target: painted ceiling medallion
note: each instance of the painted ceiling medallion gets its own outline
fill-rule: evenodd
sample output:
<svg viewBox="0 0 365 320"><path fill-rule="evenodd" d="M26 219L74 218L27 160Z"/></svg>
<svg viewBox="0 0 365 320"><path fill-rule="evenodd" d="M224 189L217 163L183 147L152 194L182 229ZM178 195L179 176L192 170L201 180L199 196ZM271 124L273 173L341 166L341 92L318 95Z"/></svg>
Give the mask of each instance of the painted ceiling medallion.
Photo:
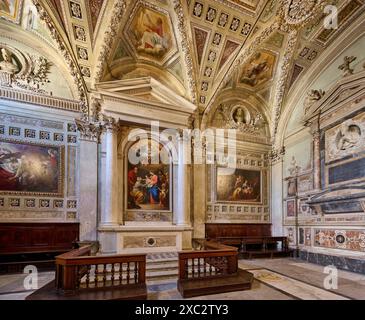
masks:
<svg viewBox="0 0 365 320"><path fill-rule="evenodd" d="M290 24L295 25L304 23L308 19L313 15L317 6L322 1L318 0L292 0L288 1L286 10L285 15L285 19L288 24Z"/></svg>

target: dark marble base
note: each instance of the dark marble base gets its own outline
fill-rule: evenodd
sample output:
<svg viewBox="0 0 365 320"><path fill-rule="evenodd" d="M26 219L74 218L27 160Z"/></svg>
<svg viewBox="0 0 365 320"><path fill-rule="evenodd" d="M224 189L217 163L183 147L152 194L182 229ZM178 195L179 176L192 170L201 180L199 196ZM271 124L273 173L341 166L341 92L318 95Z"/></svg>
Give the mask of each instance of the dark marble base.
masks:
<svg viewBox="0 0 365 320"><path fill-rule="evenodd" d="M315 253L303 250L298 250L298 257L302 260L306 261L310 263L318 264L324 266L334 265L339 269L356 273L365 274L365 260L361 260L352 258L336 256L322 254L320 253Z"/></svg>

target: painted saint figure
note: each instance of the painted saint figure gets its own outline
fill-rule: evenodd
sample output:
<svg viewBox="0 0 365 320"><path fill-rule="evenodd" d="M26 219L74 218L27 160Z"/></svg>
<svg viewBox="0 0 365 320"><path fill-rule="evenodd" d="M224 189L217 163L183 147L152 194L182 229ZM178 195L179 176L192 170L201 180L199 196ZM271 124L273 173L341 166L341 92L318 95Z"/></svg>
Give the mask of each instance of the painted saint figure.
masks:
<svg viewBox="0 0 365 320"><path fill-rule="evenodd" d="M0 0L0 11L2 11L10 15L11 14L11 10L10 1L8 0Z"/></svg>
<svg viewBox="0 0 365 320"><path fill-rule="evenodd" d="M137 25L137 33L138 45L137 50L142 52L154 54L159 55L164 53L168 48L168 39L165 34L163 18L159 17L152 18L150 14L145 10L143 10L140 15Z"/></svg>

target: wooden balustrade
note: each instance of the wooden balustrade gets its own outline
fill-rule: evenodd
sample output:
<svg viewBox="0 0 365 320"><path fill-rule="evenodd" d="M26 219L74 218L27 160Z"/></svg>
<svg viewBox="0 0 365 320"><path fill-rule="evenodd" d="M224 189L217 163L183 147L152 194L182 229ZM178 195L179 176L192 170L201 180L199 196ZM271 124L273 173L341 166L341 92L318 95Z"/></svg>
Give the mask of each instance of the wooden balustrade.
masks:
<svg viewBox="0 0 365 320"><path fill-rule="evenodd" d="M215 277L223 276L236 273L237 272L238 264L237 253L238 249L233 247L226 246L212 241L196 240L194 241L200 246L199 250L179 252L179 279L182 280L187 279Z"/></svg>
<svg viewBox="0 0 365 320"><path fill-rule="evenodd" d="M91 252L91 246L87 246L56 257L56 287L58 291L66 295L73 295L80 291L87 291L96 290L126 288L133 285L140 285L145 286L146 278L146 255L124 255L102 256L90 256Z"/></svg>
<svg viewBox="0 0 365 320"><path fill-rule="evenodd" d="M194 239L193 246L197 250L179 252L179 272L178 289L184 297L190 297L208 294L225 292L250 289L253 279L252 274L238 269L238 248L228 246L212 241L200 240Z"/></svg>

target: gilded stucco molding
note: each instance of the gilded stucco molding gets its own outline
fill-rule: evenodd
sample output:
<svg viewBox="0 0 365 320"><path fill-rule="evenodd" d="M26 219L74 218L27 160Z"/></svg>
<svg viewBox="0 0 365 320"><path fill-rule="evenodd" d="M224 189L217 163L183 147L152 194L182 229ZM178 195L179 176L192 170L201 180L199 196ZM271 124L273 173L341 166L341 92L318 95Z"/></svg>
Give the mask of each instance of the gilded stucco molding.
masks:
<svg viewBox="0 0 365 320"><path fill-rule="evenodd" d="M296 29L292 29L288 36L287 45L285 49L285 52L278 68L279 74L275 92L273 108L272 109L271 135L274 143L278 124L281 113L281 110L284 99L285 89L286 91L287 79L289 78L289 74L291 70L291 64L295 50L298 40L298 33Z"/></svg>
<svg viewBox="0 0 365 320"><path fill-rule="evenodd" d="M50 32L51 36L55 41L57 43L58 49L61 53L70 70L70 73L74 80L78 90L81 111L86 115L88 113L87 92L83 77L80 72L78 65L74 60L67 47L59 32L55 26L54 23L48 13L42 5L42 1L38 0L32 0L32 1L36 8L40 18L46 25Z"/></svg>
<svg viewBox="0 0 365 320"><path fill-rule="evenodd" d="M191 55L192 50L191 50L187 36L188 32L185 22L185 19L183 10L182 5L180 0L173 0L174 9L178 20L178 25L177 25L181 38L181 46L185 62L185 66L187 71L188 84L192 103L197 104L197 98L196 81L194 76L194 72L193 63Z"/></svg>

